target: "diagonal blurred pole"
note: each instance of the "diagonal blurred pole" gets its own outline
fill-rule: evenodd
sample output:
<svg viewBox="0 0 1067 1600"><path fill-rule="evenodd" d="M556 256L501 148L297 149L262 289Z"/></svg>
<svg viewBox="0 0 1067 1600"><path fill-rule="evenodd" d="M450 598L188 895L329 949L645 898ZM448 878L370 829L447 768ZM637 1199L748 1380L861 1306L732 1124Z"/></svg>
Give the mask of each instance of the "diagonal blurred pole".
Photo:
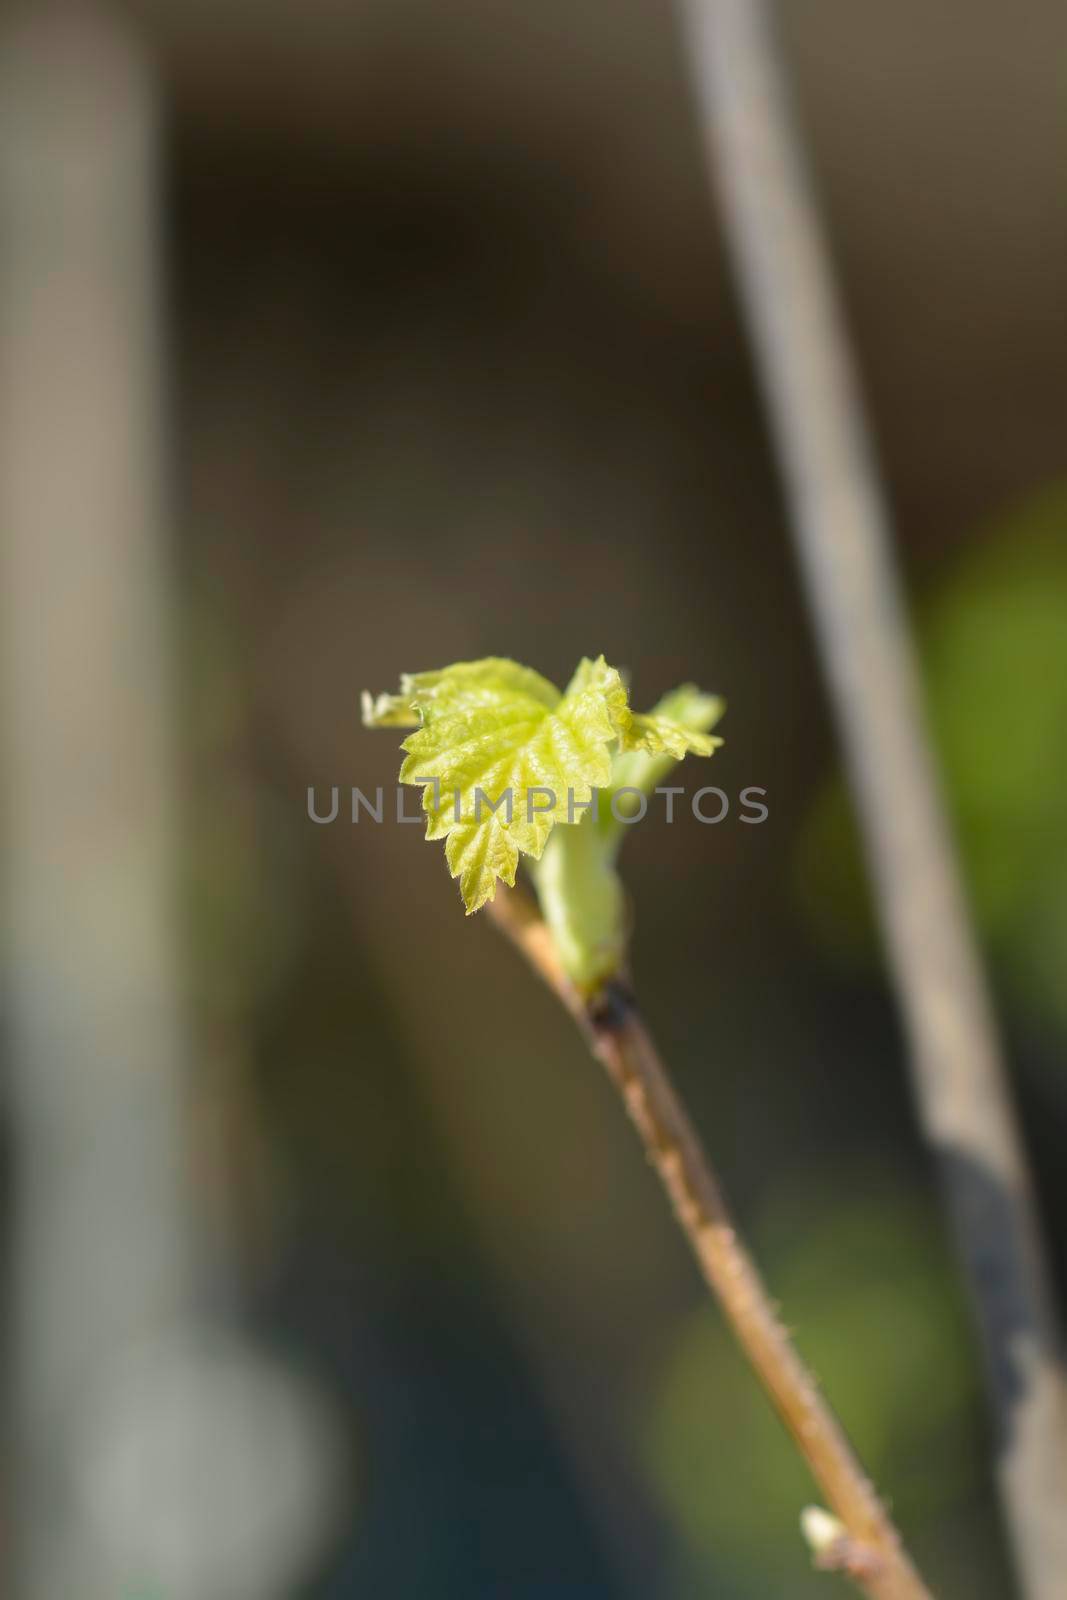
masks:
<svg viewBox="0 0 1067 1600"><path fill-rule="evenodd" d="M999 1432L999 1481L1023 1592L1031 1600L1062 1600L1067 1569L1067 1402L1052 1295L1034 1200L991 1011L969 925L920 707L920 695L883 496L820 225L765 4L760 0L681 0L693 82L705 123L707 157L717 179L725 225L788 492L797 549L857 805L889 958L908 1034L915 1092L924 1129L937 1153L959 1250L983 1339L990 1394Z"/></svg>

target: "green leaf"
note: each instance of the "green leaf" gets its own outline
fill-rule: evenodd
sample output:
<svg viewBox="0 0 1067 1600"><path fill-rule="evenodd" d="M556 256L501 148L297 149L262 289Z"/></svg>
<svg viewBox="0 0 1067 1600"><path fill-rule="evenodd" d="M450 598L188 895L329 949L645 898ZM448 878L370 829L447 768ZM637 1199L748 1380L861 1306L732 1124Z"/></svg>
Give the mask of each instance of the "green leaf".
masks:
<svg viewBox="0 0 1067 1600"><path fill-rule="evenodd" d="M687 753L710 756L724 741L708 731L719 722L726 705L721 698L704 693L690 683L679 687L663 697L648 715L633 715L631 732L614 762L612 789L615 794L624 789L649 794L668 777L674 764ZM600 806L599 827L605 840L619 841L624 830L607 803ZM637 809L624 798L614 808L621 811Z"/></svg>
<svg viewBox="0 0 1067 1600"><path fill-rule="evenodd" d="M399 695L364 700L364 719L374 726L421 724L405 741L401 782L423 785L428 838L445 838L449 870L458 878L468 914L493 897L497 879L513 885L520 852L539 858L554 823L574 820L597 788L610 783L611 747L617 738L617 720L626 713L626 691L617 672L602 661L583 661L564 695L538 674L503 658L491 658L403 678Z"/></svg>
<svg viewBox="0 0 1067 1600"><path fill-rule="evenodd" d="M453 714L495 703L508 694L534 699L552 710L561 698L557 688L537 673L505 658L490 657L473 662L459 663L442 670L402 675L400 694L373 697L365 691L362 698L363 723L372 727L396 726L412 728L447 713Z"/></svg>
<svg viewBox="0 0 1067 1600"><path fill-rule="evenodd" d="M419 717L412 698L403 691L397 695L383 693L375 697L365 690L362 695L362 719L364 726L377 728L386 727L416 727L419 723Z"/></svg>
<svg viewBox="0 0 1067 1600"><path fill-rule="evenodd" d="M687 752L709 757L723 742L722 738L711 736L709 731L720 719L725 709L723 699L703 693L690 683L676 689L659 701L648 714L631 714L629 726L622 740L622 751L670 756L671 761L681 759Z"/></svg>
<svg viewBox="0 0 1067 1600"><path fill-rule="evenodd" d="M708 756L719 742L706 734L722 704L689 688L677 691L644 717L631 712L623 677L601 657L583 659L564 693L534 671L507 659L493 657L402 677L399 694L363 697L363 721L369 726L415 728L405 741L400 781L422 786L428 839L445 839L448 868L458 881L469 914L493 898L498 879L513 886L521 854L539 860L555 826L588 824L588 847L559 859L582 861L582 871L552 870L554 906L567 902L566 926L581 930L568 940L569 970L600 974L608 951L614 960L621 944L621 896L610 879L610 854L595 862L590 855L599 850L590 808L595 792L617 785L620 765L631 760L657 771L689 752ZM578 948L597 950L595 961Z"/></svg>
<svg viewBox="0 0 1067 1600"><path fill-rule="evenodd" d="M690 729L666 716L654 714L634 714L622 738L622 751L641 751L651 755L666 755L673 761L681 759L688 753L709 756L723 743L722 739Z"/></svg>

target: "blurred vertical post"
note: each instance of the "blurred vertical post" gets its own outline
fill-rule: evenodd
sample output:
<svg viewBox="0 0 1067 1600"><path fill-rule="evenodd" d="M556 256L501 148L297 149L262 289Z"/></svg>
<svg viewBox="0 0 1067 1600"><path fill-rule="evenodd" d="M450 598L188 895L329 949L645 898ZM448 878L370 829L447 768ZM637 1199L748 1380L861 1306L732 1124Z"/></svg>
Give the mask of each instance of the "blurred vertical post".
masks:
<svg viewBox="0 0 1067 1600"><path fill-rule="evenodd" d="M1067 1405L1053 1302L1037 1215L995 1028L967 916L925 731L888 518L817 212L763 0L682 0L693 79L706 124L708 161L717 176L727 232L788 491L796 542L861 823L889 956L908 1031L915 1089L923 1124L939 1158L959 1248L983 1336L991 1397L1001 1434L999 1468L1004 1503L1025 1593L1032 1600L1059 1600L1067 1571Z"/></svg>
<svg viewBox="0 0 1067 1600"><path fill-rule="evenodd" d="M183 1198L181 1076L183 1048L171 907L174 858L172 732L162 474L162 402L156 199L156 96L152 74L120 28L94 6L33 5L6 17L0 37L0 504L3 532L2 609L11 1073L8 1088L15 1157L14 1386L16 1504L11 1508L17 1593L23 1600L96 1599L105 1582L79 1544L73 1461L82 1420L124 1352L157 1338L183 1311L190 1283L189 1230Z"/></svg>

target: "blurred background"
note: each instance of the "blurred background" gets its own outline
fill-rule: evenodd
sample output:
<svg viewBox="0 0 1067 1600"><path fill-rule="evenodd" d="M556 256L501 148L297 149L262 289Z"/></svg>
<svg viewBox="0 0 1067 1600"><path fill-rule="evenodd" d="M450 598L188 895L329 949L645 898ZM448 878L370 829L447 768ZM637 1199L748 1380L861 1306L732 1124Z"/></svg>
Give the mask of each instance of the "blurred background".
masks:
<svg viewBox="0 0 1067 1600"><path fill-rule="evenodd" d="M675 21L668 4L394 0L150 0L128 7L37 2L4 10L0 54L0 457L5 925L0 1136L4 1388L0 1592L19 1600L447 1600L751 1600L847 1592L842 1579L809 1574L796 1523L811 1486L707 1300L634 1138L568 1022L481 917L467 922L441 856L414 828L348 822L344 796L394 782L397 740L359 727L358 691L392 689L400 672L501 652L564 682L583 653L628 666L639 706L686 678L727 697L724 750L685 783L768 789L766 825L645 822L625 851L643 1001L784 1310L939 1595L1011 1597L974 1346L927 1156L922 1149L760 407L706 179ZM933 723L1061 1281L1067 1265L1067 522L1063 6L1035 0L1023 20L988 0L879 8L783 1L778 10L894 505ZM311 787L343 791L335 824L308 820Z"/></svg>

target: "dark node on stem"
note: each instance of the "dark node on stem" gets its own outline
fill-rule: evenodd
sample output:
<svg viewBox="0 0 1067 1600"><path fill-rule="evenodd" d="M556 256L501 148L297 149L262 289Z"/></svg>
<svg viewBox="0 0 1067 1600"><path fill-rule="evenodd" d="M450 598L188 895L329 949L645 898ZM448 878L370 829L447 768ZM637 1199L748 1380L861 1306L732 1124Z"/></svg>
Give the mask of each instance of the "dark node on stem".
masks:
<svg viewBox="0 0 1067 1600"><path fill-rule="evenodd" d="M602 1036L618 1033L637 1010L636 998L628 982L620 978L612 978L594 995L587 1001L586 1014L593 1036Z"/></svg>

